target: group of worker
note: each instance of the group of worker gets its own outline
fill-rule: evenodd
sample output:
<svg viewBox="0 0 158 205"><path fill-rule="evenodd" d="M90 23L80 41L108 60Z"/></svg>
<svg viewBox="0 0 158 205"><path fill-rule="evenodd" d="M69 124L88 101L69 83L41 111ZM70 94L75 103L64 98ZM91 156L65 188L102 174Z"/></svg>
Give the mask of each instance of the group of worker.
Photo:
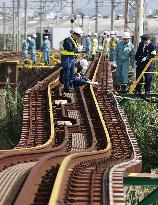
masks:
<svg viewBox="0 0 158 205"><path fill-rule="evenodd" d="M93 35L90 33L88 33L87 37L86 35L85 46L85 50L86 56L89 60L90 58L95 56L98 49L98 35L99 34L95 33Z"/></svg>
<svg viewBox="0 0 158 205"><path fill-rule="evenodd" d="M106 31L104 32L103 45L103 52L107 59L108 58L111 62L112 68L116 68L116 72L118 87L118 91L122 92L126 92L127 91L128 79L129 70L134 68L135 66L135 61L136 63L136 79L139 79L138 78L148 63L150 59L156 57L156 53L155 46L151 43L150 39L150 35L145 34L141 36L140 35L141 41L138 47L137 52L131 41L131 37L129 32L124 32L124 33L121 40L118 39L117 36L116 32L111 31L113 32L110 33ZM145 81L144 89L146 94L149 94L151 89L152 75L152 73L154 69L154 64L151 64L144 75ZM137 85L135 92L139 94L142 93L143 76Z"/></svg>
<svg viewBox="0 0 158 205"><path fill-rule="evenodd" d="M36 38L37 38L36 34L31 35L33 36L28 36L26 40L23 40L22 45L22 49L24 54L24 58L25 60L29 58L29 50L30 52L32 64L35 64L36 62ZM44 40L42 45L41 50L43 52L43 56L45 65L49 64L50 62L50 54L51 46L50 42L48 38L48 36L44 36Z"/></svg>

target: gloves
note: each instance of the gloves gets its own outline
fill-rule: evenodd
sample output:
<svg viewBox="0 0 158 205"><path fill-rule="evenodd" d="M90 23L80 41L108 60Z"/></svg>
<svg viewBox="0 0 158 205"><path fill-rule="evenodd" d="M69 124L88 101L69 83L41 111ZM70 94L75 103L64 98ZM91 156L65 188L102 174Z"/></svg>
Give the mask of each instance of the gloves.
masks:
<svg viewBox="0 0 158 205"><path fill-rule="evenodd" d="M143 57L142 62L146 61L147 59L147 57Z"/></svg>
<svg viewBox="0 0 158 205"><path fill-rule="evenodd" d="M78 45L78 52L81 52L83 48L83 46L82 45Z"/></svg>
<svg viewBox="0 0 158 205"><path fill-rule="evenodd" d="M88 80L87 83L91 84L98 85L98 82Z"/></svg>

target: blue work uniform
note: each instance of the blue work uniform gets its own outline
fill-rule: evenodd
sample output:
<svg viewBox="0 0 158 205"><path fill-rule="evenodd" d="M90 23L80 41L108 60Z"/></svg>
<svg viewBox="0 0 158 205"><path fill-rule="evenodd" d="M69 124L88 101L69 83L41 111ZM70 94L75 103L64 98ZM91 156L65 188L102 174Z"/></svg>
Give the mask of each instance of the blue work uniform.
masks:
<svg viewBox="0 0 158 205"><path fill-rule="evenodd" d="M24 54L24 58L27 59L28 59L28 54L29 44L29 40L23 40L22 43L22 49Z"/></svg>
<svg viewBox="0 0 158 205"><path fill-rule="evenodd" d="M134 64L135 54L134 46L130 41L126 44L122 41L120 41L116 46L114 54L114 59L112 60L116 61L117 66L116 71L117 80L119 85L124 85L128 83L129 64L129 62L132 66Z"/></svg>
<svg viewBox="0 0 158 205"><path fill-rule="evenodd" d="M78 45L76 41L71 37L69 37L65 39L63 43L63 50L61 52L62 56L61 57L61 61L63 69L62 70L62 76L63 74L62 80L64 85L64 89L67 90L73 89L73 81L75 72L74 70L76 63L76 54L78 51Z"/></svg>
<svg viewBox="0 0 158 205"><path fill-rule="evenodd" d="M156 56L156 52L154 44L151 43L145 46L143 42L140 42L139 46L137 50L135 58L137 67L136 68L136 78L138 78L149 61L150 59L155 57ZM139 82L136 87L136 91L140 93L141 93L142 85L144 79L142 78L145 78L145 86L144 84L145 93L149 93L150 91L152 79L152 73L145 73L144 75ZM153 62L149 67L146 72L153 72L155 68L155 66ZM146 58L146 60L144 62L143 59L145 56Z"/></svg>
<svg viewBox="0 0 158 205"><path fill-rule="evenodd" d="M79 65L81 64L78 62L75 68L75 73L74 77L73 82L74 87L83 86L81 85L89 84L89 78L88 80L85 74L82 70L83 70L83 67ZM79 73L79 77L78 75Z"/></svg>
<svg viewBox="0 0 158 205"><path fill-rule="evenodd" d="M89 58L91 54L91 39L88 35L85 42L86 56Z"/></svg>
<svg viewBox="0 0 158 205"><path fill-rule="evenodd" d="M36 41L33 37L30 42L30 51L32 63L35 64L36 62Z"/></svg>
<svg viewBox="0 0 158 205"><path fill-rule="evenodd" d="M49 64L50 62L50 53L51 45L49 40L47 39L43 42L41 50L43 51L43 55L45 64Z"/></svg>

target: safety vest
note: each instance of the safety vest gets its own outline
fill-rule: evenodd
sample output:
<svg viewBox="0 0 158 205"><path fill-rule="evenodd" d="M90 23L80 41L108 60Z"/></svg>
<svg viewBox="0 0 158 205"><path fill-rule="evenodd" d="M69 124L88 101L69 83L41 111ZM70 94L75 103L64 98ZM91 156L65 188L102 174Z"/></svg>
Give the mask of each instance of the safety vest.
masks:
<svg viewBox="0 0 158 205"><path fill-rule="evenodd" d="M61 52L62 55L76 55L74 51L68 51L63 49ZM75 48L79 48L78 47L77 41L76 43L72 37L70 37L71 40Z"/></svg>

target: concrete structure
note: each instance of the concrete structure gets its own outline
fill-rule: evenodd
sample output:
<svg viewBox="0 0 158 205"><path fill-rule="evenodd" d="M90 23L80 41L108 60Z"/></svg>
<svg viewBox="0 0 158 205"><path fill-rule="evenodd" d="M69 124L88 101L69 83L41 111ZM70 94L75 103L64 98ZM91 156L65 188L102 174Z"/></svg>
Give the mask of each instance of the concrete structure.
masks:
<svg viewBox="0 0 158 205"><path fill-rule="evenodd" d="M51 47L55 49L55 50L59 50L61 47L61 43L63 40L65 38L69 36L70 36L70 32L71 28L53 27L45 27L44 26L43 31L46 30L48 30L51 35L50 34ZM36 31L36 33L40 33L40 28L37 28Z"/></svg>

